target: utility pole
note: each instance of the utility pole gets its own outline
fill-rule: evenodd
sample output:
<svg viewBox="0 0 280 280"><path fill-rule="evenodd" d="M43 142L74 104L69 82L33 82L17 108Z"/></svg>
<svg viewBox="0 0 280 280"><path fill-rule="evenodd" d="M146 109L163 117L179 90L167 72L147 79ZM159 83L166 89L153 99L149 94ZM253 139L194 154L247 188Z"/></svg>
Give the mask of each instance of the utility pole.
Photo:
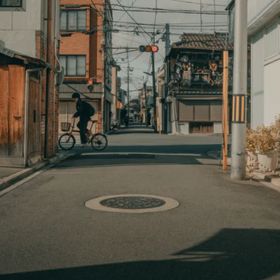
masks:
<svg viewBox="0 0 280 280"><path fill-rule="evenodd" d="M157 98L156 100L157 95L156 90L156 85L155 68L155 56L154 52L151 52L152 66L152 78L153 94L153 103L154 111L153 109L154 121L154 131L157 132L157 112L156 107L157 109L156 102Z"/></svg>
<svg viewBox="0 0 280 280"><path fill-rule="evenodd" d="M143 86L145 97L145 117L146 127L148 127L148 107L147 92L147 82L144 82L144 86Z"/></svg>
<svg viewBox="0 0 280 280"><path fill-rule="evenodd" d="M247 85L247 57L248 53L247 24L247 8L248 0L235 0L235 16L234 61L233 88L232 129L232 153L231 174L231 178L234 179L241 180L245 178L246 172L245 152L246 132L246 113L245 115L246 107Z"/></svg>
<svg viewBox="0 0 280 280"><path fill-rule="evenodd" d="M129 57L128 48L126 49L127 53L127 59L128 63L127 72L127 100L128 104L127 108L128 120L128 125L129 127L130 107L130 66Z"/></svg>
<svg viewBox="0 0 280 280"><path fill-rule="evenodd" d="M228 71L229 57L228 50L223 51L223 170L226 171L228 167L228 131L229 133L228 124Z"/></svg>
<svg viewBox="0 0 280 280"><path fill-rule="evenodd" d="M107 85L108 77L107 79L108 57L108 35L107 37L108 28L107 23L108 25L108 19L107 15L108 7L108 0L104 0L104 9L103 24L104 42L104 53L103 51L104 57L104 85L103 92L104 90L102 106L103 108L103 116L102 114L103 122L103 132L106 132L107 127L106 120L107 119L106 114L107 104L106 100L107 92Z"/></svg>
<svg viewBox="0 0 280 280"><path fill-rule="evenodd" d="M50 96L52 92L51 87L52 84L51 69L50 67L47 68L46 83L46 87L45 108L45 121L44 126L45 124L44 133L44 158L47 158L49 154L48 152L49 148L49 104L51 96ZM47 54L46 52L47 57L47 61L51 66L52 64L52 46L53 48L52 41L52 23L53 15L52 10L53 12L52 2L48 0L47 5L47 11L48 15L47 22Z"/></svg>
<svg viewBox="0 0 280 280"><path fill-rule="evenodd" d="M165 67L165 85L164 90L165 88L164 97L165 101L164 106L164 131L167 135L168 131L168 105L166 102L166 100L168 96L168 74L169 70L168 63L166 60ZM171 25L167 24L165 26L165 56L166 58L168 54L170 49L170 43L171 45L170 38L170 26Z"/></svg>

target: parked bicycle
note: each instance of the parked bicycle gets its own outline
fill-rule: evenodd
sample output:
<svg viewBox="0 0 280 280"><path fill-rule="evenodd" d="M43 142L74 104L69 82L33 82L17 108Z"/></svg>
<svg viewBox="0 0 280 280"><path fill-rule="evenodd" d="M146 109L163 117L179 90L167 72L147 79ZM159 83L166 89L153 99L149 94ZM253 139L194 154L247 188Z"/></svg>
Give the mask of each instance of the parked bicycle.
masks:
<svg viewBox="0 0 280 280"><path fill-rule="evenodd" d="M73 149L76 143L76 140L74 135L72 134L75 132L79 132L79 130L75 129L75 119L73 119L72 123L66 122L62 122L61 125L61 130L67 133L65 133L61 135L58 142L59 146L62 150L69 150ZM94 133L93 130L94 124L98 123L97 122L96 120L90 120L89 122L91 123L90 127L87 131L88 144L90 144L93 149L97 151L102 151L107 148L108 144L108 141L106 135L102 133Z"/></svg>

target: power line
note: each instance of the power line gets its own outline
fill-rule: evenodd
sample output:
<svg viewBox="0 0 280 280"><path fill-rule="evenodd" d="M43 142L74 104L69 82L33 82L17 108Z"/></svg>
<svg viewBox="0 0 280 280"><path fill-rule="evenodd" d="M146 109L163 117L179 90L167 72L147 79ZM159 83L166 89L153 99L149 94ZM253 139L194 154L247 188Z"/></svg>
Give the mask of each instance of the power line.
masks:
<svg viewBox="0 0 280 280"><path fill-rule="evenodd" d="M126 12L140 12L155 13L156 10L158 14L159 13L173 13L192 14L200 14L200 13L208 15L212 15L215 13L216 15L220 15L224 16L227 15L227 12L222 10L218 11L210 10L204 10L202 11L198 10L174 9L159 8L143 7L139 7L133 6L135 7L125 6L121 4L120 3L119 0L116 0L119 4L113 4L112 7L115 7L111 9L115 11L120 11L119 7L123 9L125 9Z"/></svg>
<svg viewBox="0 0 280 280"><path fill-rule="evenodd" d="M200 3L190 1L180 0L170 0L172 1L181 3L190 4L196 5L200 5ZM207 3L202 4L205 6L214 6L214 5L209 3L209 4ZM227 5L218 4L215 6L219 6L225 8L226 6Z"/></svg>
<svg viewBox="0 0 280 280"><path fill-rule="evenodd" d="M145 32L143 33L147 33L145 34L149 36L150 39L150 36L145 30L142 25L138 24L138 23L131 15L127 10L126 7L121 4L119 0L115 0L119 3L119 5L127 14L140 28Z"/></svg>

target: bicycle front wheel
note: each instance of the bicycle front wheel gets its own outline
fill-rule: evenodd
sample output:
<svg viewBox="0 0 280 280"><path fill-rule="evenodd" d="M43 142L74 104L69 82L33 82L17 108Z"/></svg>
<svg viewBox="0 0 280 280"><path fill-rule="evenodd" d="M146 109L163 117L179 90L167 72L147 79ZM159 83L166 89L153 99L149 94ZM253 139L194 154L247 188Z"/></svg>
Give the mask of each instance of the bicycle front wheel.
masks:
<svg viewBox="0 0 280 280"><path fill-rule="evenodd" d="M61 135L58 142L59 146L62 150L71 150L74 146L76 142L76 141L73 135L68 133L64 133L66 134Z"/></svg>
<svg viewBox="0 0 280 280"><path fill-rule="evenodd" d="M100 133L96 133L98 134L94 134L91 140L91 144L92 148L98 151L102 151L107 148L108 142L107 138L104 134Z"/></svg>

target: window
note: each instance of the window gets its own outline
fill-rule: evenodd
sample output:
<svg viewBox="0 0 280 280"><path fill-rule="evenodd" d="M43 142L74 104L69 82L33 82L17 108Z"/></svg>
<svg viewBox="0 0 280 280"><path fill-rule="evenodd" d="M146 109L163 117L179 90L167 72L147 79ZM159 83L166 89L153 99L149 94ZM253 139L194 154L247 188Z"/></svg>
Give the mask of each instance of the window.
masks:
<svg viewBox="0 0 280 280"><path fill-rule="evenodd" d="M0 7L22 7L22 0L0 0Z"/></svg>
<svg viewBox="0 0 280 280"><path fill-rule="evenodd" d="M61 13L60 18L60 22L61 30L64 31L82 31L86 30L86 10L63 10Z"/></svg>
<svg viewBox="0 0 280 280"><path fill-rule="evenodd" d="M86 74L86 56L84 55L70 55L66 56L60 56L60 61L61 65L64 69L65 73L65 76L72 77L84 77Z"/></svg>
<svg viewBox="0 0 280 280"><path fill-rule="evenodd" d="M15 11L19 10L20 11L24 10L25 8L25 1L27 0L0 0L0 10Z"/></svg>

